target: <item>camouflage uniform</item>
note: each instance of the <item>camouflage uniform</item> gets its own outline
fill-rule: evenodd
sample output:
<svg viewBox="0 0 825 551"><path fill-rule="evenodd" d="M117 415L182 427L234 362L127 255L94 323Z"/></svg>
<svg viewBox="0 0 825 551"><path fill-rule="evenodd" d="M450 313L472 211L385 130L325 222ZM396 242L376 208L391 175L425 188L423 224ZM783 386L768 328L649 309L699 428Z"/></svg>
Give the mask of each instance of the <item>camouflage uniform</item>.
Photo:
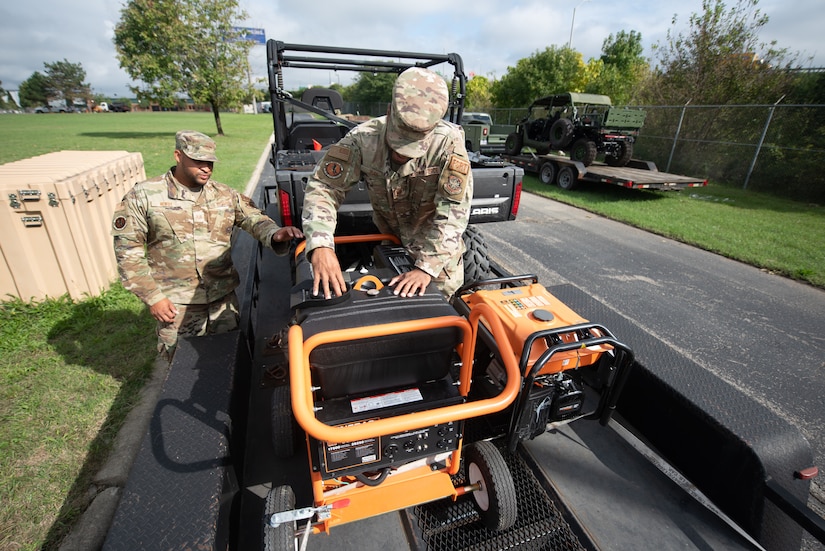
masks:
<svg viewBox="0 0 825 551"><path fill-rule="evenodd" d="M318 247L334 248L333 236L337 222L337 211L347 191L363 179L369 191L375 224L381 232L396 235L414 258L416 267L431 275L441 290L449 296L463 283L463 235L468 221L473 182L462 128L441 119L447 108L447 89L442 78L427 69L412 68L401 74L395 83L390 114L359 125L335 145L331 146L309 180L305 195L302 219L308 252ZM390 155L391 149L411 160L400 166L393 166Z"/></svg>
<svg viewBox="0 0 825 551"><path fill-rule="evenodd" d="M279 228L276 223L258 209L250 199L223 184L210 180L198 191L191 190L176 180L173 167L166 174L135 185L124 197L114 213L112 234L119 272L125 288L136 295L150 307L167 297L179 311L173 323L158 323L159 353L171 355L178 335L193 336L232 330L238 326L238 305L234 291L239 284L239 276L232 262L230 240L234 226L243 229L281 256L289 251L289 242L276 243L273 250L272 236ZM185 131L178 133L177 147L191 158L204 157L198 160L214 160L214 142L199 133ZM195 133L211 142L211 152L185 142Z"/></svg>

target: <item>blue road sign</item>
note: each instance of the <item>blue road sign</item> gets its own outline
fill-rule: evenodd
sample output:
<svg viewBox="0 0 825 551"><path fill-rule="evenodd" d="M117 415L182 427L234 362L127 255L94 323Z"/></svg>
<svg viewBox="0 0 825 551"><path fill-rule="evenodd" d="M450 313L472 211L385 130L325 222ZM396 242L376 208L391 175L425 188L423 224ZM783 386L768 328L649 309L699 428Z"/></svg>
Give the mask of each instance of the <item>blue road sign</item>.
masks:
<svg viewBox="0 0 825 551"><path fill-rule="evenodd" d="M245 40L257 44L266 45L265 29L261 28L233 27L233 29L241 34L238 40Z"/></svg>

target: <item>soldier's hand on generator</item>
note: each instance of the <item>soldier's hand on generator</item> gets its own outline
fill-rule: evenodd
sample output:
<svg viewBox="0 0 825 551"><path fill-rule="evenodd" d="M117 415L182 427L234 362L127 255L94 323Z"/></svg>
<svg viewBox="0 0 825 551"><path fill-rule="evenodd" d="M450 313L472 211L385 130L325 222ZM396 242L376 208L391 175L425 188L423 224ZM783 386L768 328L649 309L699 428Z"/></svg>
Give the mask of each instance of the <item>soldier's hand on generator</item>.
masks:
<svg viewBox="0 0 825 551"><path fill-rule="evenodd" d="M333 249L325 247L320 247L311 251L311 262L313 273L313 284L312 293L315 297L319 295L319 289L326 300L334 296L341 296L346 290L346 284L336 255Z"/></svg>
<svg viewBox="0 0 825 551"><path fill-rule="evenodd" d="M404 297L413 296L417 293L422 296L424 295L427 287L432 280L432 277L421 269L415 268L414 269L394 277L389 284L390 287L394 287L393 293Z"/></svg>

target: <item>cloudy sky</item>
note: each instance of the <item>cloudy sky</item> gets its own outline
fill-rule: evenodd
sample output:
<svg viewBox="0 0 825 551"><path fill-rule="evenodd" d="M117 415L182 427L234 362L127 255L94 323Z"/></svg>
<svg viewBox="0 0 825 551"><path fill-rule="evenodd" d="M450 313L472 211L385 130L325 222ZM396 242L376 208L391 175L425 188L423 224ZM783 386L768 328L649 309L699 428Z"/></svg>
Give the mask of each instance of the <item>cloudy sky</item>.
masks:
<svg viewBox="0 0 825 551"><path fill-rule="evenodd" d="M238 25L265 29L266 37L287 42L435 53L458 53L463 57L466 72L498 78L519 60L551 45L564 46L572 38L572 46L583 54L585 60L599 56L604 38L623 30L641 32L647 58L652 56L650 45L665 40L667 30L686 32L689 15L701 12L702 0L627 0L623 2L608 0L421 0L406 2L379 0L239 0L249 18ZM82 65L95 94L130 96L128 75L118 66L112 39L124 0L5 0L0 7L0 80L5 90L14 90L35 71L44 71L44 63L65 60ZM761 0L757 7L771 19L759 36L760 42L776 41L779 46L799 53L802 66L825 67L825 48L820 41L825 22L825 3L821 0ZM253 76L266 76L265 48L257 45L249 57ZM308 82L286 82L288 88L347 80L347 75L321 74ZM677 18L676 28L671 24L674 14Z"/></svg>

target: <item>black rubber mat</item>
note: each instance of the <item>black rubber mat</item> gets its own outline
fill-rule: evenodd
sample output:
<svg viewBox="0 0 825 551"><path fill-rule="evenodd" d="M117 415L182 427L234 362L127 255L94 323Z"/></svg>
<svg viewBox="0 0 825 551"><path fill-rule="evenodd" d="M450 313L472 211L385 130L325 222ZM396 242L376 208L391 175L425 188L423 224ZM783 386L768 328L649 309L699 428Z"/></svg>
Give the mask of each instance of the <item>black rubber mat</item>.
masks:
<svg viewBox="0 0 825 551"><path fill-rule="evenodd" d="M481 521L471 496L464 496L455 502L445 499L412 508L413 531L426 549L436 551L523 549L564 551L585 549L528 466L518 454L507 454L503 453L514 481L518 502L518 512L516 524L510 529L499 532L488 530ZM460 472L453 480L456 485L464 483L464 474Z"/></svg>
<svg viewBox="0 0 825 551"><path fill-rule="evenodd" d="M795 427L715 374L699 365L572 285L560 285L547 288L550 292L587 319L602 323L636 352L636 363L618 403L618 412L647 442L731 517L768 549L799 549L801 528L771 503L763 499L765 479L770 476L800 500L807 501L809 482L793 478L793 471L813 464L810 447Z"/></svg>

